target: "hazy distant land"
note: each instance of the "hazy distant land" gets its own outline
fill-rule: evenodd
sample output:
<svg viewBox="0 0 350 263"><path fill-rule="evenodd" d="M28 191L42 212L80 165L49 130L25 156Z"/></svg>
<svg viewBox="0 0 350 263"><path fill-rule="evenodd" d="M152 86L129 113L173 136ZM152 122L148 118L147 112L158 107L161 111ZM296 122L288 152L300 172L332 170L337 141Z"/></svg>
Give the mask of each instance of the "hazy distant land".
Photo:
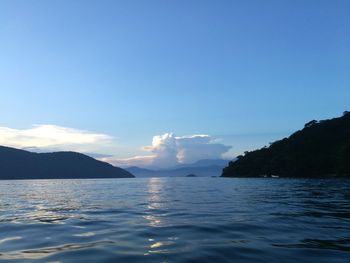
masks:
<svg viewBox="0 0 350 263"><path fill-rule="evenodd" d="M181 176L179 177L185 176L189 174L194 174L198 176L206 177L215 176L220 176L223 168L227 166L229 161L221 159L203 159L205 160L200 160L194 163L178 165L177 166L165 169L152 169L136 167L136 166L126 168L124 169L128 171L137 177L176 177Z"/></svg>

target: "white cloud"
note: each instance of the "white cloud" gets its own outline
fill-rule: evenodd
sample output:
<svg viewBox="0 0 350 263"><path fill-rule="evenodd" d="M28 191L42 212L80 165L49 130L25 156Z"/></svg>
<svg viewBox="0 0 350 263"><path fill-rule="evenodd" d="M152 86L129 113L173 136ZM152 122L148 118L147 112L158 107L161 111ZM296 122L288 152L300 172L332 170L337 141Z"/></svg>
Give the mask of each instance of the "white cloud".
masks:
<svg viewBox="0 0 350 263"><path fill-rule="evenodd" d="M112 158L102 158L106 161L108 161L116 165L124 167L131 166L149 167L156 168L164 168L174 166L178 164L191 163L203 159L212 159L223 158L224 155L231 147L218 142L220 141L208 135L195 135L178 137L171 133L164 133L166 134L153 136L152 145L150 146L143 147L143 149L153 154L152 155L144 156L140 156L124 159Z"/></svg>
<svg viewBox="0 0 350 263"><path fill-rule="evenodd" d="M106 150L116 146L114 138L108 135L99 133L94 133L82 130L75 129L53 125L35 125L28 129L13 129L5 127L0 127L0 145L31 150L39 152L52 151L65 151L69 150L87 153L105 153Z"/></svg>
<svg viewBox="0 0 350 263"><path fill-rule="evenodd" d="M177 143L176 138L173 133L164 133L166 134L154 136L152 141L152 145L144 147L144 149L148 151L153 153L154 159L153 157L152 165L156 167L170 167L175 165L178 163L177 154Z"/></svg>

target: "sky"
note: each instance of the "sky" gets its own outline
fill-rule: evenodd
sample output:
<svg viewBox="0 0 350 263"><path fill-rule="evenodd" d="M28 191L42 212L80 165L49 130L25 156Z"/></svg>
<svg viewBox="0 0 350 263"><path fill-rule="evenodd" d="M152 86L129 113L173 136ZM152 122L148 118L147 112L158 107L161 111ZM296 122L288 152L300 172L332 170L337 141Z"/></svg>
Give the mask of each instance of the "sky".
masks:
<svg viewBox="0 0 350 263"><path fill-rule="evenodd" d="M0 0L0 144L37 151L72 150L83 152L118 165L133 165L166 167L208 158L231 158L246 151L262 147L272 141L286 137L312 119L325 119L335 117L350 109L350 0L287 0L195 1L119 0L115 1L61 0L42 1L24 0Z"/></svg>

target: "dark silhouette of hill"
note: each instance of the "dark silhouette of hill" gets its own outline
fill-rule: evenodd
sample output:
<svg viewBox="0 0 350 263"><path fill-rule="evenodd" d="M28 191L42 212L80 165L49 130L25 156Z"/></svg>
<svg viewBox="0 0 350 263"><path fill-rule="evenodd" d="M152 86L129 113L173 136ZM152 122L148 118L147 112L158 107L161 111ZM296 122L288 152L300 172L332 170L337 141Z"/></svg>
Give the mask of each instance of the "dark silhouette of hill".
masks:
<svg viewBox="0 0 350 263"><path fill-rule="evenodd" d="M0 146L0 179L62 179L85 178L130 178L134 177L132 174L125 170L111 165L80 153L72 152L35 153L8 147Z"/></svg>
<svg viewBox="0 0 350 263"><path fill-rule="evenodd" d="M244 156L239 156L236 161L230 162L228 167L224 168L222 175L224 177L253 177L267 175L277 175L287 177L313 177L336 176L350 177L350 112L344 112L342 117L319 121L314 120L306 123L303 129L294 133L290 137L274 142L268 147L250 152L246 152Z"/></svg>

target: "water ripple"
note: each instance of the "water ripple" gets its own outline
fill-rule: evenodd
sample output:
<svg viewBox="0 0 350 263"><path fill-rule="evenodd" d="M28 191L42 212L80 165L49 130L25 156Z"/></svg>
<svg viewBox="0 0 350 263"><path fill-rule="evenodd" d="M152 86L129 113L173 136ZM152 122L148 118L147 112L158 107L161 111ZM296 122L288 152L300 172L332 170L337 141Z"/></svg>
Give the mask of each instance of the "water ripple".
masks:
<svg viewBox="0 0 350 263"><path fill-rule="evenodd" d="M75 262L79 261L96 262L233 262L318 262L349 262L350 250L350 180L292 180L201 178L190 179L184 178L159 178L139 179L103 180L52 180L0 181L0 260L37 261L41 262L54 261Z"/></svg>
<svg viewBox="0 0 350 263"><path fill-rule="evenodd" d="M4 253L0 253L0 259L4 260L19 259L39 259L44 258L56 253L61 252L70 251L101 246L107 245L111 245L115 243L114 241L102 240L104 241L99 241L87 243L71 244L67 244L59 246L53 247L49 247L38 249L23 250L19 251L15 251Z"/></svg>

